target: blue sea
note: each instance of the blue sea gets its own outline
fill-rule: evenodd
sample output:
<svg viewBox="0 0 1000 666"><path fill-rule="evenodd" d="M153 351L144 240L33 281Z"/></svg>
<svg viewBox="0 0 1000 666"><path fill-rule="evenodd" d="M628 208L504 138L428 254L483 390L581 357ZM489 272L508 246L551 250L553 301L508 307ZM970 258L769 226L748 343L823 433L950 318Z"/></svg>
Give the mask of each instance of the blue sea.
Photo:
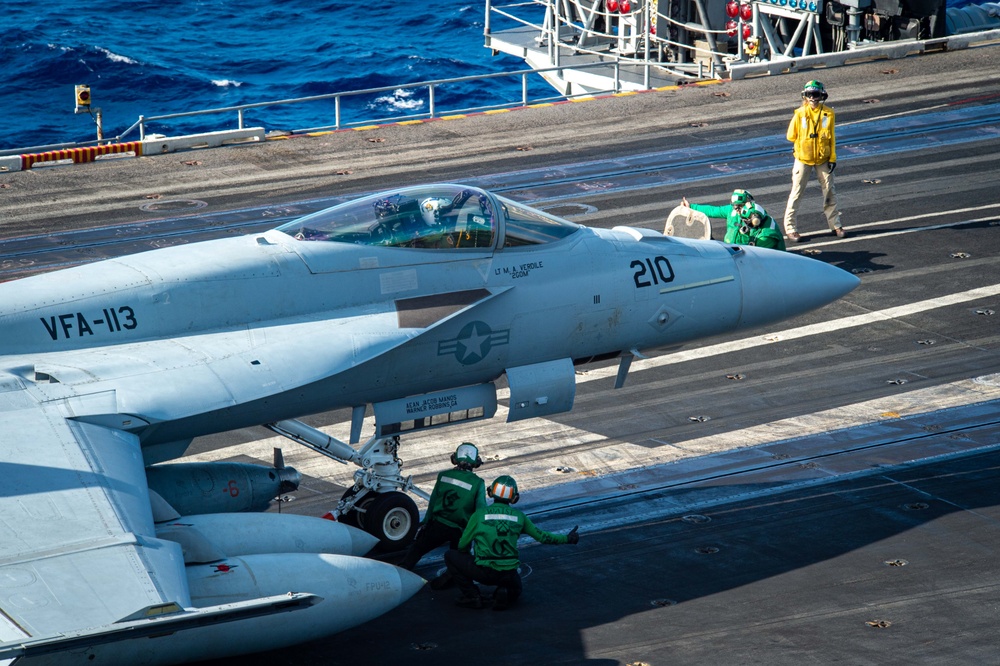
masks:
<svg viewBox="0 0 1000 666"><path fill-rule="evenodd" d="M102 109L104 137L116 137L140 117L389 86L439 79L525 69L524 61L507 55L494 56L483 46L484 0L431 3L415 0L377 3L319 0L88 0L6 0L0 13L0 58L5 76L0 91L3 125L0 149L25 147L96 139L95 121L87 114L74 114L76 84L90 85L93 106ZM503 77L488 85L472 83L445 86L435 93L435 106L439 110L473 107L521 99L520 77ZM290 130L335 124L333 101L265 108L247 112L245 124L275 130ZM342 123L428 111L427 89L413 91L392 91L343 104ZM147 132L183 133L236 127L236 112L147 128ZM535 84L540 96L554 93L541 81ZM125 140L139 138L135 130Z"/></svg>
<svg viewBox="0 0 1000 666"><path fill-rule="evenodd" d="M74 114L76 84L85 84L91 87L92 106L102 109L104 137L117 137L140 118L173 113L524 69L522 60L506 55L493 56L483 45L485 0L431 3L420 0L399 0L387 3L308 0L6 0L0 13L0 61L4 77L0 92L3 126L0 150L96 139L95 121L89 114ZM515 102L521 98L520 77L503 77L486 84L471 82L441 87L435 94L436 111ZM393 90L344 103L341 123L428 112L427 90ZM276 131L330 126L335 122L333 101L255 109L247 112L244 124ZM148 125L147 131L174 135L237 127L236 113ZM554 93L537 75L530 80L529 97L537 98ZM949 0L949 6L965 5L969 0ZM138 139L138 131L131 131L123 140Z"/></svg>

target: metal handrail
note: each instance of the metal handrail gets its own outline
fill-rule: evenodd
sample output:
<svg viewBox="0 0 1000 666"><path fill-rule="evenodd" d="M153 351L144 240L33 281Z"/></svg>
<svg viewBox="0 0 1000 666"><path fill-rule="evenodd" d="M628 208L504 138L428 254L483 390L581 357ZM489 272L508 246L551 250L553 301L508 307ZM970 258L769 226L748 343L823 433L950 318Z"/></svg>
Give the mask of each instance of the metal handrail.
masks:
<svg viewBox="0 0 1000 666"><path fill-rule="evenodd" d="M548 48L549 61L560 70L567 67L560 62L563 48L574 54L595 56L604 59L613 59L616 65L629 64L642 68L644 88L650 89L650 68L655 67L685 79L719 78L715 68L731 56L727 53L670 40L654 34L650 29L654 18L662 19L683 29L704 34L711 45L715 45L711 35L727 34L727 30L712 30L707 25L678 21L660 12L652 13L649 1L641 1L636 8L625 14L599 9L593 12L603 16L608 27L615 20L625 16L642 17L642 32L635 36L642 44L642 55L637 54L632 57L607 51L607 46L618 40L618 36L609 30L597 31L590 27L575 22L558 10L559 0L530 0L510 2L498 7L493 0L486 0L486 16L497 15L522 26L529 27L537 31ZM652 44L668 44L691 53L691 60L696 63L697 70L690 71L658 61L652 62L650 50ZM561 26L571 29L578 35L590 35L603 41L603 47L588 48L579 44L563 44L560 38ZM532 6L545 10L544 24L536 23L506 11L525 7ZM707 73L697 59L699 53L706 55L711 59ZM489 28L485 32L488 39L492 32ZM704 13L703 6L698 2L699 11ZM615 78L615 87L619 88L619 80ZM570 69L579 69L583 67L575 65Z"/></svg>
<svg viewBox="0 0 1000 666"><path fill-rule="evenodd" d="M555 93L535 98L528 97L528 76L562 70L566 67L552 67L536 69L528 69L449 78L310 96L151 116L140 115L134 123L116 136L99 140L42 145L0 150L0 156L40 152L121 142L138 129L140 140L145 140L148 123L189 117L230 113L236 113L237 129L245 129L245 112L251 109L313 102L334 99L334 124L292 129L292 133L317 132L376 124L444 117L481 111L503 109L562 100L574 97L583 97L594 94L619 92L618 63L613 63L615 70L615 88L595 93L568 96ZM341 116L342 99L393 91L428 87L429 106L426 112L384 117L375 117L343 123ZM474 107L439 109L435 95L436 89L444 85L484 81L510 77L521 77L521 96L519 100ZM595 62L574 65L574 69L605 67L612 63Z"/></svg>
<svg viewBox="0 0 1000 666"><path fill-rule="evenodd" d="M145 139L146 125L151 122L203 115L238 112L238 129L244 129L244 112L251 109L331 100L335 102L334 124L292 129L294 133L326 131L371 124L382 124L392 122L433 118L485 110L500 109L565 99L566 96L556 94L528 100L527 76L534 74L540 74L565 69L562 67L539 68L465 76L333 93L304 97L252 103L233 106L152 116L140 116L139 120L117 137L121 139L138 127L141 141ZM439 111L436 106L435 89L444 85L521 76L521 100L474 107L468 107ZM426 112L384 117L379 117L343 122L341 117L342 100L351 97L427 87L429 106ZM606 67L607 63L590 63L574 66L575 69ZM617 90L610 90L606 92L620 92Z"/></svg>

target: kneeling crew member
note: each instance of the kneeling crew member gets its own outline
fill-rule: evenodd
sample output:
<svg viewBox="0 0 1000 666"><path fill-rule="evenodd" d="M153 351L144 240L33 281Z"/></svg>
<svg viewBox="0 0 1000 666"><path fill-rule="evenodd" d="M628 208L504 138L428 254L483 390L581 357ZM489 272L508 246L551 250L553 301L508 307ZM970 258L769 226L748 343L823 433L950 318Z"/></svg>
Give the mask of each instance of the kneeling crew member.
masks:
<svg viewBox="0 0 1000 666"><path fill-rule="evenodd" d="M494 596L494 610L503 610L519 598L522 588L519 566L518 539L523 532L542 544L577 544L579 539L576 526L566 535L549 533L537 528L525 514L512 506L519 498L516 482L512 477L504 475L495 479L486 491L494 501L490 506L477 510L470 520L456 549L445 552L445 561L449 572L463 593L456 603L463 607L481 608L483 604L476 582L497 587ZM471 544L473 552L467 551Z"/></svg>
<svg viewBox="0 0 1000 666"><path fill-rule="evenodd" d="M476 446L467 442L457 447L450 459L456 468L443 471L438 474L420 529L399 566L411 571L423 555L446 542L452 549L456 548L469 519L476 510L486 507L485 482L471 470L479 467L482 463ZM437 584L448 584L445 579Z"/></svg>
<svg viewBox="0 0 1000 666"><path fill-rule="evenodd" d="M753 202L749 202L740 209L740 226L737 230L732 242L741 245L745 245L782 250L787 250L783 236L777 224L762 206Z"/></svg>

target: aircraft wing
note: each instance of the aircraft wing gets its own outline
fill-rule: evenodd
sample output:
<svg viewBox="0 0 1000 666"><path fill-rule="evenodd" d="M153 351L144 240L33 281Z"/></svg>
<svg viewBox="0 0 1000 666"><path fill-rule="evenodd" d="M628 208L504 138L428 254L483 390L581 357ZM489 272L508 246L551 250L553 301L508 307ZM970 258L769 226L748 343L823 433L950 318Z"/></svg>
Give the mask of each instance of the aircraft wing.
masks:
<svg viewBox="0 0 1000 666"><path fill-rule="evenodd" d="M182 606L191 606L181 550L177 544L156 539L138 438L123 432L67 419L59 406L40 402L17 376L0 374L0 414L4 443L0 450L0 604L0 643L23 642L31 637L50 636L115 623L150 607L173 602Z"/></svg>

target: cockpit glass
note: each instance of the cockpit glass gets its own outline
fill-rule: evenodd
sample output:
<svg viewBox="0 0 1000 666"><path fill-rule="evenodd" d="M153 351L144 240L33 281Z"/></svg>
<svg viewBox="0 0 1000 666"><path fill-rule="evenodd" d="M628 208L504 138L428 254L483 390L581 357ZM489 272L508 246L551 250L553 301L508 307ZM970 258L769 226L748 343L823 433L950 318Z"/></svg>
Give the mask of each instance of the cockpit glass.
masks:
<svg viewBox="0 0 1000 666"><path fill-rule="evenodd" d="M505 247L514 247L547 243L561 239L577 231L580 227L575 224L532 208L528 208L508 199L498 196L505 218Z"/></svg>
<svg viewBox="0 0 1000 666"><path fill-rule="evenodd" d="M277 229L300 241L329 241L379 246L444 249L492 248L497 226L491 198L481 189L457 185L435 185L402 189L398 191L369 196L309 215L282 226Z"/></svg>

